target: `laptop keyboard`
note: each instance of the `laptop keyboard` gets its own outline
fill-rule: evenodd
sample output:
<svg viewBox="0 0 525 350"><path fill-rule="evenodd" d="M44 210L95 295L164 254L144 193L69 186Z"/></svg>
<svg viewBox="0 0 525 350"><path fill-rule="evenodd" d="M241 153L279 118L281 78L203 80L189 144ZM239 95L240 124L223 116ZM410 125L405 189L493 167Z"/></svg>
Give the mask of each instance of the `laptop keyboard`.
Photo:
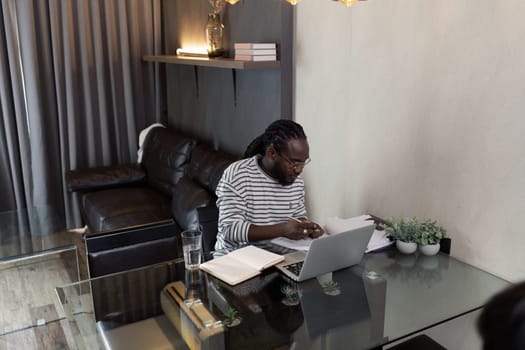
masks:
<svg viewBox="0 0 525 350"><path fill-rule="evenodd" d="M301 270L303 265L303 261L295 263L283 266L285 269L289 271L298 276L299 276Z"/></svg>

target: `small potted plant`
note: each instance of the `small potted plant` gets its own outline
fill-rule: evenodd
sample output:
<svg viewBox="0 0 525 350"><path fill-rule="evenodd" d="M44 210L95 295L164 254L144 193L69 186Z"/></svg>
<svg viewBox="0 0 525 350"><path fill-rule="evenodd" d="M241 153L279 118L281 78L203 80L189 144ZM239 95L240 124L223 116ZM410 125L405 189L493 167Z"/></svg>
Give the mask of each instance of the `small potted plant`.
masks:
<svg viewBox="0 0 525 350"><path fill-rule="evenodd" d="M420 252L425 255L430 256L437 254L439 252L441 239L446 238L446 230L439 225L437 223L435 220L427 219L419 225L418 232L416 238L416 242L418 243Z"/></svg>
<svg viewBox="0 0 525 350"><path fill-rule="evenodd" d="M414 217L412 218L400 218L391 220L391 225L382 225L385 229L387 236L391 239L396 241L396 246L401 253L407 254L411 254L416 251L417 247L416 239L418 230L418 220Z"/></svg>
<svg viewBox="0 0 525 350"><path fill-rule="evenodd" d="M299 305L300 301L299 302L300 294L299 290L295 287L288 284L285 285L281 287L281 291L284 295L285 297L286 298L282 299L282 303L287 306L292 306Z"/></svg>
<svg viewBox="0 0 525 350"><path fill-rule="evenodd" d="M322 289L324 294L332 296L336 296L340 294L341 292L341 290L337 282L332 280L331 280L324 282L322 285Z"/></svg>
<svg viewBox="0 0 525 350"><path fill-rule="evenodd" d="M241 323L242 319L239 312L235 309L230 307L227 311L225 315L225 318L222 323L228 327L233 327L238 325Z"/></svg>

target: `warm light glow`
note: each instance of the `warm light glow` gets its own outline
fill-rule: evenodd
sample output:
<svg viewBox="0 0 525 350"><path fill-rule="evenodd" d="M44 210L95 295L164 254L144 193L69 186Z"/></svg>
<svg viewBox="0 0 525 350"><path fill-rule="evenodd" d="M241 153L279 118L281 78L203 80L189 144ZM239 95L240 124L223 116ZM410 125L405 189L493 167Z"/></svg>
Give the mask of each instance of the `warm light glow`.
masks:
<svg viewBox="0 0 525 350"><path fill-rule="evenodd" d="M358 2L360 0L338 0L342 3L349 7Z"/></svg>
<svg viewBox="0 0 525 350"><path fill-rule="evenodd" d="M208 51L206 48L194 47L185 48L187 47L183 48L178 48L176 51L177 56L181 56L200 57L208 57Z"/></svg>
<svg viewBox="0 0 525 350"><path fill-rule="evenodd" d="M302 0L285 0L288 2L293 5L295 5L301 1Z"/></svg>
<svg viewBox="0 0 525 350"><path fill-rule="evenodd" d="M232 5L236 4L239 0L225 0L226 2Z"/></svg>

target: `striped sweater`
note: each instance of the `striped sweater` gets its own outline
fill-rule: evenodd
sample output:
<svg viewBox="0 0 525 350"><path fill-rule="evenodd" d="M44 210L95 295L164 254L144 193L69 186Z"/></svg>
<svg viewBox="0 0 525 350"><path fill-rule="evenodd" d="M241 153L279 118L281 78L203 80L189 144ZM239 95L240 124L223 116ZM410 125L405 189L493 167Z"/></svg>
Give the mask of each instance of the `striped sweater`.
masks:
<svg viewBox="0 0 525 350"><path fill-rule="evenodd" d="M248 231L251 224L262 225L271 225L286 222L289 216L298 217L306 217L304 198L304 182L299 176L293 184L285 186L266 174L258 165L258 156L234 162L224 172L216 190L217 200L217 205L219 209L219 216L217 240L215 249L229 248L248 241Z"/></svg>

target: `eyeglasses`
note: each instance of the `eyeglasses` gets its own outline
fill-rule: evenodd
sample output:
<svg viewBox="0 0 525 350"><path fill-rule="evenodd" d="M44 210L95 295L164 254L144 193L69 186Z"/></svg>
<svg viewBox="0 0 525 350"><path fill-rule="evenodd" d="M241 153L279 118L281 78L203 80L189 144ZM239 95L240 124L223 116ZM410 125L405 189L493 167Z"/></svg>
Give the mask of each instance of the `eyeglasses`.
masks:
<svg viewBox="0 0 525 350"><path fill-rule="evenodd" d="M298 162L292 161L288 158L280 153L277 153L280 157L286 161L293 170L297 171L300 169L304 168L305 166L311 162L311 160L312 159L308 158L303 162Z"/></svg>

